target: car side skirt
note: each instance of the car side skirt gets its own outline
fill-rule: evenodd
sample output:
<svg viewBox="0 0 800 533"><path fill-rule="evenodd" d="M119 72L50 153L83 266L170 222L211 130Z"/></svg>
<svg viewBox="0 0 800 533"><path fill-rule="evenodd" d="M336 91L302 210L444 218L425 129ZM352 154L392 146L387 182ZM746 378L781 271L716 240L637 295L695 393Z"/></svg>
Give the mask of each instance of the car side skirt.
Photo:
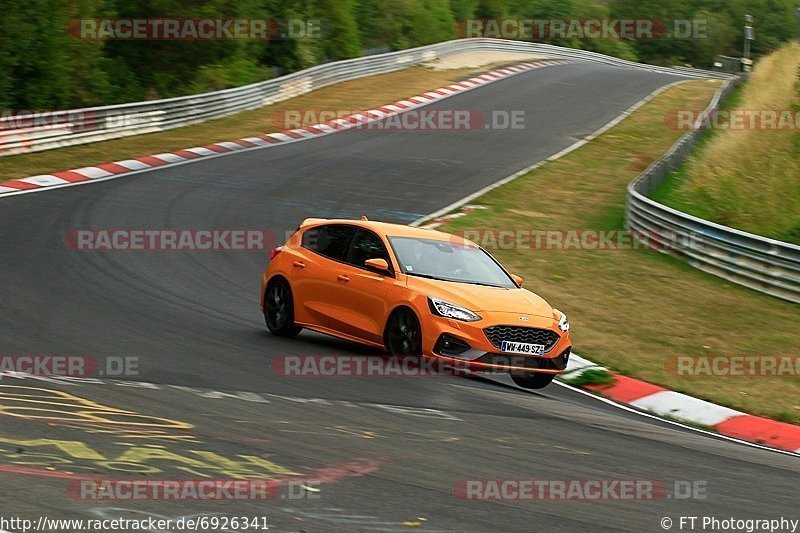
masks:
<svg viewBox="0 0 800 533"><path fill-rule="evenodd" d="M379 343L372 342L367 340L340 332L339 331L324 327L315 324L300 322L296 322L297 325L323 334L369 346L380 348L381 350L385 350L385 346Z"/></svg>

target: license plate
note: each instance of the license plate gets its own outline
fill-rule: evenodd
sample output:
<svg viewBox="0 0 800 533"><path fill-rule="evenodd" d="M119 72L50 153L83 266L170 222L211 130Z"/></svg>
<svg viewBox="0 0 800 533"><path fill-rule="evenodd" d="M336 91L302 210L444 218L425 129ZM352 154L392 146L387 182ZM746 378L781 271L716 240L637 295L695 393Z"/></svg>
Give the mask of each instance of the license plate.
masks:
<svg viewBox="0 0 800 533"><path fill-rule="evenodd" d="M513 353L529 355L543 355L545 346L540 344L523 343L519 342L505 341L505 340L501 342L501 351L505 353Z"/></svg>

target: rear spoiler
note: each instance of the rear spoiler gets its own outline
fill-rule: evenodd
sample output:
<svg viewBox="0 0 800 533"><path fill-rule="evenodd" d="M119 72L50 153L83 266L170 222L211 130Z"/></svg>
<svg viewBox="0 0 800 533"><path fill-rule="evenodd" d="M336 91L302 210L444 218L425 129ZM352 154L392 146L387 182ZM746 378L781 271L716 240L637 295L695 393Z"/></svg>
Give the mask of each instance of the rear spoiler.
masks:
<svg viewBox="0 0 800 533"><path fill-rule="evenodd" d="M320 218L305 218L301 223L299 227L301 228L310 225L326 221L328 219Z"/></svg>
<svg viewBox="0 0 800 533"><path fill-rule="evenodd" d="M305 226L319 223L327 221L331 219L319 218L307 218L302 221L299 227L305 227ZM367 221L368 219L366 215L362 215L360 219L362 221ZM350 220L346 220L346 222L350 222Z"/></svg>

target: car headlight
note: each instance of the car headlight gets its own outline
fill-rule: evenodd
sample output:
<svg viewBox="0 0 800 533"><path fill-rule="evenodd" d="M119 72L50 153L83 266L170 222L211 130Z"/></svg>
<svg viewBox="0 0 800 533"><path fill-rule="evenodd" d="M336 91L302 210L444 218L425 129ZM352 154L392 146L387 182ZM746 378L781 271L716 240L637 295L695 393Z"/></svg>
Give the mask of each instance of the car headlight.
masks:
<svg viewBox="0 0 800 533"><path fill-rule="evenodd" d="M558 328L563 332L568 332L570 329L570 324L568 320L567 315L563 313L561 313L561 317L559 320L558 324Z"/></svg>
<svg viewBox="0 0 800 533"><path fill-rule="evenodd" d="M481 320L480 316L472 311L463 307L429 296L428 301L431 312L436 315L448 318L469 322Z"/></svg>

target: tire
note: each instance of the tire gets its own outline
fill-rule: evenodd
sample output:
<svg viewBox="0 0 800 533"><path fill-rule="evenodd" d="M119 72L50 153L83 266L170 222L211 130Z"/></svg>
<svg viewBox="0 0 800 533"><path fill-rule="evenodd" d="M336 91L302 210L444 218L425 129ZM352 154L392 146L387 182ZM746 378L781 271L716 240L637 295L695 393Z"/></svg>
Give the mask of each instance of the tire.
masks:
<svg viewBox="0 0 800 533"><path fill-rule="evenodd" d="M535 373L528 372L524 373L511 372L510 375L515 384L522 388L531 389L541 389L549 385L554 380L555 375L551 374Z"/></svg>
<svg viewBox="0 0 800 533"><path fill-rule="evenodd" d="M286 281L282 279L277 279L269 282L265 292L264 305L264 314L267 327L272 334L284 337L296 337L303 328L294 323L294 308L293 299L290 287Z"/></svg>
<svg viewBox="0 0 800 533"><path fill-rule="evenodd" d="M419 320L414 312L410 309L405 307L399 309L392 314L387 325L385 336L385 342L387 350L390 354L397 356L422 355L422 333Z"/></svg>

